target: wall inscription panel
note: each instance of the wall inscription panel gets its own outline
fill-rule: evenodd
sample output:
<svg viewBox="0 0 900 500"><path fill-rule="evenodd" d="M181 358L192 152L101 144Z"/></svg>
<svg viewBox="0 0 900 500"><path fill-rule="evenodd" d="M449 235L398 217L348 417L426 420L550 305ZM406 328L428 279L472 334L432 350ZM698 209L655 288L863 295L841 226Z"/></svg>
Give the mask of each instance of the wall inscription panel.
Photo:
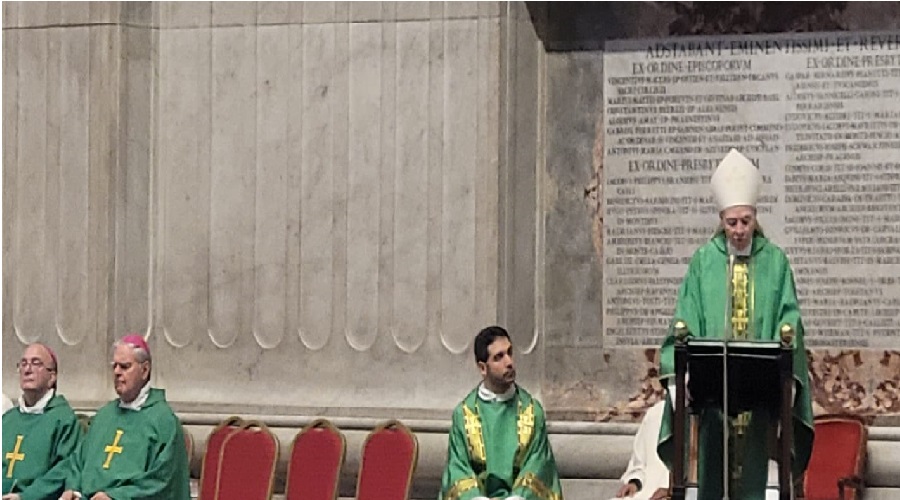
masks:
<svg viewBox="0 0 900 500"><path fill-rule="evenodd" d="M847 32L707 37L607 42L604 57L604 286L604 344L609 347L659 346L671 319L677 291L693 251L711 237L718 220L708 181L721 158L734 146L758 165L764 179L758 214L766 235L786 251L794 269L809 347L897 348L900 319L900 32Z"/></svg>

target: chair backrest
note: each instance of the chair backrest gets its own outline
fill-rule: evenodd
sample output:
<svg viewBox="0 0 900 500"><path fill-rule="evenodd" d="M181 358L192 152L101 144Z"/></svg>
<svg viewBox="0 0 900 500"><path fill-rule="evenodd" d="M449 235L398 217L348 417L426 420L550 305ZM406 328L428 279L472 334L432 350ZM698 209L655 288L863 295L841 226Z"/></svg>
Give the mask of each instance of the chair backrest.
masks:
<svg viewBox="0 0 900 500"><path fill-rule="evenodd" d="M198 498L201 500L214 500L218 497L216 490L218 481L219 465L222 445L225 439L233 432L239 430L243 420L237 416L233 416L224 420L213 429L210 433L206 443L206 447L202 462Z"/></svg>
<svg viewBox="0 0 900 500"><path fill-rule="evenodd" d="M194 441L192 436L188 430L182 425L182 429L185 443L185 447L188 461L188 466L190 470L191 460L192 462Z"/></svg>
<svg viewBox="0 0 900 500"><path fill-rule="evenodd" d="M245 421L239 430L229 434L222 443L218 468L218 474L215 500L266 500L272 498L275 471L279 453L279 444L275 435L270 432L266 425L259 421Z"/></svg>
<svg viewBox="0 0 900 500"><path fill-rule="evenodd" d="M839 481L845 479L860 478L864 477L866 460L867 429L863 421L851 416L826 415L814 418L815 437L811 454L804 481L804 491L806 500L837 500L839 496ZM846 500L855 500L860 496L856 488L846 490Z"/></svg>
<svg viewBox="0 0 900 500"><path fill-rule="evenodd" d="M337 499L340 474L346 451L346 442L342 433L326 419L317 419L309 424L297 434L292 443L290 460L288 466L285 488L285 500L333 500Z"/></svg>
<svg viewBox="0 0 900 500"><path fill-rule="evenodd" d="M79 423L84 434L86 434L89 429L92 417L90 415L82 413L76 413L76 417Z"/></svg>
<svg viewBox="0 0 900 500"><path fill-rule="evenodd" d="M418 460L418 444L415 435L405 426L397 420L390 420L378 426L369 434L364 442L357 485L357 500L408 500L412 478Z"/></svg>

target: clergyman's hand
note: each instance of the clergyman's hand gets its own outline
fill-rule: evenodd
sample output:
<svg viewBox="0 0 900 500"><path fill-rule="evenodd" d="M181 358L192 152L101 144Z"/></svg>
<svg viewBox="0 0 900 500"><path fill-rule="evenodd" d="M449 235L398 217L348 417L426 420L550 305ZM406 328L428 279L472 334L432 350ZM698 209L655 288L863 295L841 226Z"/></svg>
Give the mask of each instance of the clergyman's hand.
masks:
<svg viewBox="0 0 900 500"><path fill-rule="evenodd" d="M637 485L632 482L627 483L622 485L616 494L616 498L621 498L630 497L634 495L638 490Z"/></svg>
<svg viewBox="0 0 900 500"><path fill-rule="evenodd" d="M91 497L91 500L111 500L109 496L104 492L99 492L97 493Z"/></svg>
<svg viewBox="0 0 900 500"><path fill-rule="evenodd" d="M59 498L59 500L74 500L78 498L73 490L65 490Z"/></svg>
<svg viewBox="0 0 900 500"><path fill-rule="evenodd" d="M2 500L20 500L20 495L17 493L10 493L2 496Z"/></svg>
<svg viewBox="0 0 900 500"><path fill-rule="evenodd" d="M669 497L669 493L667 488L659 488L651 495L649 500L664 500Z"/></svg>

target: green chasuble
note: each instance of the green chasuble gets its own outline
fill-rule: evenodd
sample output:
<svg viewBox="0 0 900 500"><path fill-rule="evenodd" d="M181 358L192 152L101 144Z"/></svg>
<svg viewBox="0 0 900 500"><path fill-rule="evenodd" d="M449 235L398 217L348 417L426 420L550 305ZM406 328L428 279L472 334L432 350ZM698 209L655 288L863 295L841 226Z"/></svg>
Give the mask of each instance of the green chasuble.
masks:
<svg viewBox="0 0 900 500"><path fill-rule="evenodd" d="M785 324L792 326L795 331L793 365L793 374L796 391L793 412L793 473L797 478L807 466L813 441L812 412L806 352L803 341L804 332L795 290L793 274L786 255L758 231L753 238L748 267L749 322L747 339L766 340L780 340L780 327ZM720 231L710 241L695 252L679 291L674 318L686 322L689 331L694 337L722 338L726 325L728 261L724 232ZM768 431L778 425L777 416L758 411L751 413L745 436L741 479L730 497L739 500L764 500L768 458L775 455L773 450L768 450ZM722 499L722 412L709 410L700 415L699 500ZM668 398L659 438L659 455L671 469L673 462L673 432L674 410L672 398ZM674 376L674 320L661 349L661 380ZM664 387L670 380L663 380Z"/></svg>
<svg viewBox="0 0 900 500"><path fill-rule="evenodd" d="M505 402L497 401L488 402L478 398L478 389L473 390L454 410L449 434L448 463L443 475L440 500L468 500L480 496L504 498L517 495L529 500L562 500L558 471L547 435L544 411L540 403L521 387L517 387L515 396Z"/></svg>
<svg viewBox="0 0 900 500"><path fill-rule="evenodd" d="M188 460L182 426L165 399L165 391L160 389L150 389L148 397L139 411L120 408L116 399L108 403L97 412L75 458L66 487L81 492L86 499L99 492L104 492L114 500L156 499L161 500L190 500Z"/></svg>
<svg viewBox="0 0 900 500"><path fill-rule="evenodd" d="M75 452L82 436L82 429L74 412L64 397L60 395L54 395L47 404L42 414L24 414L16 406L2 416L3 466L3 493L19 493L22 500L39 500L48 499L55 500L62 494L68 466L66 459Z"/></svg>

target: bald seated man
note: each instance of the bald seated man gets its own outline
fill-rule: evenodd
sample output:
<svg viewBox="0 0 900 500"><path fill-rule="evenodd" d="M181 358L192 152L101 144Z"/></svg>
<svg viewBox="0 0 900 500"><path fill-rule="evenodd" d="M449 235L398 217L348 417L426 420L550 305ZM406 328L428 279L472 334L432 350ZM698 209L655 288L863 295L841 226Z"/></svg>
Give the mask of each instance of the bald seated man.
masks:
<svg viewBox="0 0 900 500"><path fill-rule="evenodd" d="M124 337L115 343L111 366L114 384L118 398L100 408L94 418L78 452L73 458L72 465L61 500L80 498L95 500L137 500L144 499L190 500L188 461L182 426L166 400L164 390L150 387L152 360L149 347L143 337L132 334Z"/></svg>
<svg viewBox="0 0 900 500"><path fill-rule="evenodd" d="M2 415L3 500L38 500L48 498L55 499L63 492L67 469L66 460L75 452L82 437L82 429L73 410L64 397L56 392L58 362L55 354L47 345L36 343L27 346L17 364L20 386L22 393L17 405Z"/></svg>

